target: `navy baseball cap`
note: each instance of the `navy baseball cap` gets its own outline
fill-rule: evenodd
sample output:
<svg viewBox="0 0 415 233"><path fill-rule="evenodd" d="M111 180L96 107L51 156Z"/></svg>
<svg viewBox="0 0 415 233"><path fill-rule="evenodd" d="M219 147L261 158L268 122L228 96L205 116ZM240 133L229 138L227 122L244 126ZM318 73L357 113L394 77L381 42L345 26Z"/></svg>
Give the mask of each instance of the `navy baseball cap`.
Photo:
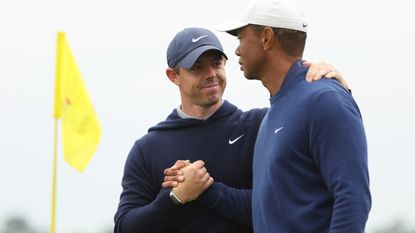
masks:
<svg viewBox="0 0 415 233"><path fill-rule="evenodd" d="M187 69L191 68L198 58L205 52L209 50L216 50L223 54L227 60L227 57L223 50L222 46L219 40L214 33L207 29L201 28L192 28L186 28L176 34L176 35L170 43L167 52L167 63L170 68L174 68L178 66Z"/></svg>

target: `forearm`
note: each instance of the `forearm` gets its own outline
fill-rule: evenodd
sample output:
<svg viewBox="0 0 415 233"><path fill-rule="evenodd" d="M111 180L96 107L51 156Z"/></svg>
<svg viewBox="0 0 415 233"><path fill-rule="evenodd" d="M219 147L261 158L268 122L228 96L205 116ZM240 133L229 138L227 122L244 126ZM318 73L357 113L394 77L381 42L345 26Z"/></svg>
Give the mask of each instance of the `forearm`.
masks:
<svg viewBox="0 0 415 233"><path fill-rule="evenodd" d="M162 232L165 230L166 224L169 220L175 214L179 207L174 204L170 199L169 194L170 190L166 189L159 193L157 197L151 202L145 205L138 206L129 198L122 199L119 208L115 217L115 229L114 233L145 232Z"/></svg>
<svg viewBox="0 0 415 233"><path fill-rule="evenodd" d="M238 189L227 186L221 183L215 183L200 196L198 200L213 210L220 215L233 221L247 226L252 226L252 211L251 204L252 190L248 189Z"/></svg>

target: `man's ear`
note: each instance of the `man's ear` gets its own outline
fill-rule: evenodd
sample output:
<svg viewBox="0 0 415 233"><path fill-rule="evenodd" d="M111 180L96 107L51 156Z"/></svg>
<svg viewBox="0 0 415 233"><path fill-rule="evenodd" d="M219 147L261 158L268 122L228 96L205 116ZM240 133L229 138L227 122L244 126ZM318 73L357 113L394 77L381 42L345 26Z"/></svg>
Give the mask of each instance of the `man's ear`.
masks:
<svg viewBox="0 0 415 233"><path fill-rule="evenodd" d="M266 50L270 49L273 45L275 39L275 35L274 32L271 27L265 27L262 32L261 37L262 35L262 42L264 49L265 50Z"/></svg>
<svg viewBox="0 0 415 233"><path fill-rule="evenodd" d="M175 70L174 69L170 68L170 67L166 69L166 74L170 81L177 85L180 85L180 81L178 77L178 74L174 71Z"/></svg>

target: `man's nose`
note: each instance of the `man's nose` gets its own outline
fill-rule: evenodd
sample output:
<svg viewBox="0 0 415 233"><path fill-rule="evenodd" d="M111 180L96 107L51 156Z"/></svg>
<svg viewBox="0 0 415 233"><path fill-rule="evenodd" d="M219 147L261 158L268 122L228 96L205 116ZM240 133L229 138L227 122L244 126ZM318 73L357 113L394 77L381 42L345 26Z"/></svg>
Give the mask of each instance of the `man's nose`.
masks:
<svg viewBox="0 0 415 233"><path fill-rule="evenodd" d="M208 77L216 76L216 70L214 66L213 65L209 65L207 68L207 72L206 70L207 73L206 73Z"/></svg>
<svg viewBox="0 0 415 233"><path fill-rule="evenodd" d="M238 56L240 56L239 45L235 50L235 54Z"/></svg>

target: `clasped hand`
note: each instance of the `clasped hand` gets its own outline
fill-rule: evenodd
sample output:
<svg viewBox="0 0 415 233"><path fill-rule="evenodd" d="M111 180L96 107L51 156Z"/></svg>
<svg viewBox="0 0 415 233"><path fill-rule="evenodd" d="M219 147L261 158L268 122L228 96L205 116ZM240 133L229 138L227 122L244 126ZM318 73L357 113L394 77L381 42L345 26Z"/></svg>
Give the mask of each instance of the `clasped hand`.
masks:
<svg viewBox="0 0 415 233"><path fill-rule="evenodd" d="M200 194L213 184L213 179L207 171L205 164L201 159L192 163L188 160L178 160L173 166L164 170L164 182L162 183L162 187L167 188L171 188L175 195L181 200L183 204L194 200L198 198Z"/></svg>

